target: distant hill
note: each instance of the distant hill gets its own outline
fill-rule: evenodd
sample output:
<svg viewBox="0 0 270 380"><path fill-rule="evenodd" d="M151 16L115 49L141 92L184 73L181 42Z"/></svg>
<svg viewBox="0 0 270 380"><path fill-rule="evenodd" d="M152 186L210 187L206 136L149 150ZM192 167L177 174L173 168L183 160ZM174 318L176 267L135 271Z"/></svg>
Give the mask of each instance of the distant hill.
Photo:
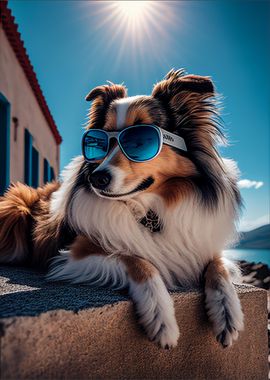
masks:
<svg viewBox="0 0 270 380"><path fill-rule="evenodd" d="M242 232L240 241L237 247L235 248L248 249L270 249L270 224L268 224L247 232Z"/></svg>

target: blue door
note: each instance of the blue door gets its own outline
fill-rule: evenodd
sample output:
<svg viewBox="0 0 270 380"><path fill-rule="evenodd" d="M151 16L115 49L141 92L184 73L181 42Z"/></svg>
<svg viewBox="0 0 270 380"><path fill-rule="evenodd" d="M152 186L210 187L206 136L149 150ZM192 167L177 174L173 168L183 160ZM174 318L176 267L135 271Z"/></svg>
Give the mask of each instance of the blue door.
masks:
<svg viewBox="0 0 270 380"><path fill-rule="evenodd" d="M10 179L10 104L3 94L0 93L0 195L2 195L5 191L9 185Z"/></svg>

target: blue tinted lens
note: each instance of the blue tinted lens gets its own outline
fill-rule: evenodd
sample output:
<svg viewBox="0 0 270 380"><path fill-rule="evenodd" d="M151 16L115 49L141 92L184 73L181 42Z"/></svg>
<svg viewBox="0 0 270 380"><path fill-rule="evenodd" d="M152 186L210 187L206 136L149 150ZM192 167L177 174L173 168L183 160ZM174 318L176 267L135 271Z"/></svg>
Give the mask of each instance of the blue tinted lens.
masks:
<svg viewBox="0 0 270 380"><path fill-rule="evenodd" d="M141 162L149 160L153 158L158 153L160 145L160 137L159 133L157 129L151 126L134 126L123 131L120 136L119 139L122 148L126 155L132 160Z"/></svg>
<svg viewBox="0 0 270 380"><path fill-rule="evenodd" d="M106 156L108 149L108 138L106 133L102 131L98 130L90 130L84 135L83 142L83 151L85 158L89 160L93 160L93 161L102 159Z"/></svg>

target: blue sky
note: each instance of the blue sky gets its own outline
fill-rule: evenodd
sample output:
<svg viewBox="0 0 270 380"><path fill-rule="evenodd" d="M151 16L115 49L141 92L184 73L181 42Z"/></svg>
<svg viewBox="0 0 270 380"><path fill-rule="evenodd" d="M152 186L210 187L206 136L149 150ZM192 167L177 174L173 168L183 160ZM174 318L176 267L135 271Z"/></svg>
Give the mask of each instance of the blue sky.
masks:
<svg viewBox="0 0 270 380"><path fill-rule="evenodd" d="M246 207L243 217L242 226L247 229L269 221L269 159L269 107L270 103L269 90L269 29L270 3L266 1L196 1L154 2L147 6L136 23L125 16L116 2L72 1L21 1L10 0L9 4L16 21L47 101L63 139L61 150L61 169L67 164L71 158L80 153L80 140L89 104L83 99L90 89L109 80L118 83L124 82L129 90L129 95L149 94L154 83L161 79L170 68L185 68L190 73L212 76L217 89L224 97L222 114L231 145L221 150L224 156L233 158L237 161L242 174L242 192Z"/></svg>

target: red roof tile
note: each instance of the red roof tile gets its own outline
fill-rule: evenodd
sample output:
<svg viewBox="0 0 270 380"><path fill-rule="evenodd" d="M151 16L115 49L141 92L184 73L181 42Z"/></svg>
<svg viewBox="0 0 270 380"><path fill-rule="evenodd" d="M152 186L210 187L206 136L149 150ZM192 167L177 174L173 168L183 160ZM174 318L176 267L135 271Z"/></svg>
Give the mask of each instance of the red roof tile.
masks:
<svg viewBox="0 0 270 380"><path fill-rule="evenodd" d="M38 82L37 77L25 48L19 32L18 31L18 26L15 22L15 20L11 13L10 9L7 6L7 1L0 0L0 22L3 26L3 28L10 43L27 78L36 98L39 105L52 132L54 137L57 144L61 144L62 140L54 120L52 116L40 86Z"/></svg>

